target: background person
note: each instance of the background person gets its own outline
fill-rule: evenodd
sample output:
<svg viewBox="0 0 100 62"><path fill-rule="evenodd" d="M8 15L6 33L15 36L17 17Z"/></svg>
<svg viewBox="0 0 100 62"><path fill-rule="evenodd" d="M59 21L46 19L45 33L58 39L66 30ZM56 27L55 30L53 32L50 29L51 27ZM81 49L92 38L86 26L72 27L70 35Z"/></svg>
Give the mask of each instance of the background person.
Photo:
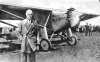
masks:
<svg viewBox="0 0 100 62"><path fill-rule="evenodd" d="M86 37L89 33L89 27L88 22L85 26L85 35Z"/></svg>

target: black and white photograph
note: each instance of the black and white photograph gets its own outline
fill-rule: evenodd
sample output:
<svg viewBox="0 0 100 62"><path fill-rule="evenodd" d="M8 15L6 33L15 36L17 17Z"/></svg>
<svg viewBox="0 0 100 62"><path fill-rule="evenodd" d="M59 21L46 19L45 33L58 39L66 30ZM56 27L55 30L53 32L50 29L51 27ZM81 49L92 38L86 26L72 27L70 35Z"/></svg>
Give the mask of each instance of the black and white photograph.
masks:
<svg viewBox="0 0 100 62"><path fill-rule="evenodd" d="M0 0L0 62L100 62L100 0Z"/></svg>

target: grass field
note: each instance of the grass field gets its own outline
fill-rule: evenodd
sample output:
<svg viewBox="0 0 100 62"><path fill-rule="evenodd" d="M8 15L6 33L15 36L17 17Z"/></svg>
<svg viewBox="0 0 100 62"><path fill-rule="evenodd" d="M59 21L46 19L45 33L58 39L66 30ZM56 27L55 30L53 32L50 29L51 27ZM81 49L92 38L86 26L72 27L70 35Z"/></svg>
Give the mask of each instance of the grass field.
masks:
<svg viewBox="0 0 100 62"><path fill-rule="evenodd" d="M81 39L78 43L77 46L73 47L67 45L65 46L60 46L60 48L56 50L54 50L47 52L41 52L37 53L36 58L36 62L100 62L100 33L98 32L94 32L92 36L85 36L84 33L77 33L78 37ZM10 52L6 54L1 54L0 57L0 62L20 62L20 53L16 52L18 53L12 53Z"/></svg>
<svg viewBox="0 0 100 62"><path fill-rule="evenodd" d="M100 58L100 33L96 32L94 32L92 36L85 36L84 33L79 33L77 34L80 39L81 39L76 47L65 46L61 46L61 48L57 51L51 51L51 52L44 55L41 55L37 56L37 62L43 62L41 61L46 62L99 62Z"/></svg>

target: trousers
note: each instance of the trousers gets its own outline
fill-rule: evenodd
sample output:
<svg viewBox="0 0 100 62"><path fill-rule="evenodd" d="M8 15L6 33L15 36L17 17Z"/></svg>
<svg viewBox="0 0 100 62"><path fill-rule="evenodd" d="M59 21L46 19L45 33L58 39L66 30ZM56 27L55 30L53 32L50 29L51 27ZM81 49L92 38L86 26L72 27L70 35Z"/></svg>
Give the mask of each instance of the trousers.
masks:
<svg viewBox="0 0 100 62"><path fill-rule="evenodd" d="M35 53L36 47L34 43L34 41L36 41L35 37L34 39L26 37L23 37L21 47L21 53L22 51L21 56L21 62L35 62Z"/></svg>

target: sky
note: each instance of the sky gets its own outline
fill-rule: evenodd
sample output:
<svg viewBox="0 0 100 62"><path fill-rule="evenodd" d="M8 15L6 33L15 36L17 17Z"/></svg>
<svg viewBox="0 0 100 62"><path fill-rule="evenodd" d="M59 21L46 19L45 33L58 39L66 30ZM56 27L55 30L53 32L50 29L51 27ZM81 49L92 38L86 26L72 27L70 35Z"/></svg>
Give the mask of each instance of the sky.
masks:
<svg viewBox="0 0 100 62"><path fill-rule="evenodd" d="M79 11L85 13L83 12L87 13L100 14L100 4L99 0L0 0L0 3L11 4L21 6L28 6L35 7L46 8L53 9L57 11L67 11L65 10L71 7L74 7L75 8Z"/></svg>

